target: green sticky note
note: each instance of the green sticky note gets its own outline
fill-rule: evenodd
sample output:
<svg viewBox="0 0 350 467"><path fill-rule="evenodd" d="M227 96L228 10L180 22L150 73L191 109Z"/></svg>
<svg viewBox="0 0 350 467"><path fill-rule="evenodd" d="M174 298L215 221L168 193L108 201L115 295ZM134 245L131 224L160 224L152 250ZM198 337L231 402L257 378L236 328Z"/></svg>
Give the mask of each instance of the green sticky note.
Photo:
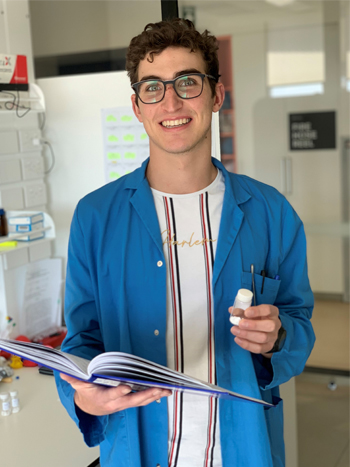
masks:
<svg viewBox="0 0 350 467"><path fill-rule="evenodd" d="M109 173L109 178L112 179L116 179L120 177L120 174L116 172L113 171Z"/></svg>
<svg viewBox="0 0 350 467"><path fill-rule="evenodd" d="M107 154L107 158L110 160L121 159L121 154L116 152L108 152Z"/></svg>
<svg viewBox="0 0 350 467"><path fill-rule="evenodd" d="M125 154L125 158L130 159L135 159L136 157L136 153L132 152L126 152Z"/></svg>
<svg viewBox="0 0 350 467"><path fill-rule="evenodd" d="M134 135L130 134L128 134L123 137L124 141L129 142L133 142L135 138Z"/></svg>
<svg viewBox="0 0 350 467"><path fill-rule="evenodd" d="M121 121L124 122L130 122L132 120L132 116L125 115L121 117Z"/></svg>
<svg viewBox="0 0 350 467"><path fill-rule="evenodd" d="M116 117L113 116L113 115L109 115L106 117L106 121L109 122L115 122L117 121Z"/></svg>
<svg viewBox="0 0 350 467"><path fill-rule="evenodd" d="M140 135L140 139L143 140L147 139L148 136L147 133L143 133Z"/></svg>
<svg viewBox="0 0 350 467"><path fill-rule="evenodd" d="M108 141L111 142L116 142L118 141L118 137L115 136L115 135L111 135L108 137Z"/></svg>

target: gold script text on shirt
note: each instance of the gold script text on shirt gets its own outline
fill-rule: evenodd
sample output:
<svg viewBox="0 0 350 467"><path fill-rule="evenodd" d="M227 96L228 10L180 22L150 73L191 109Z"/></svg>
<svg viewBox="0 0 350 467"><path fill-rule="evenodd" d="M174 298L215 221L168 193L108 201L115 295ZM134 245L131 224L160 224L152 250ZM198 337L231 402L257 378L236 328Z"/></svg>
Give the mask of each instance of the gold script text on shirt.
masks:
<svg viewBox="0 0 350 467"><path fill-rule="evenodd" d="M216 240L204 238L201 240L197 240L193 241L194 232L192 233L189 241L184 240L180 241L174 240L175 234L172 235L171 239L169 239L169 235L170 231L168 230L164 230L161 234L161 235L166 234L166 236L164 240L163 241L163 245L167 243L171 245L178 245L183 247L187 244L190 248L196 245L202 245L205 243L211 242L215 242Z"/></svg>

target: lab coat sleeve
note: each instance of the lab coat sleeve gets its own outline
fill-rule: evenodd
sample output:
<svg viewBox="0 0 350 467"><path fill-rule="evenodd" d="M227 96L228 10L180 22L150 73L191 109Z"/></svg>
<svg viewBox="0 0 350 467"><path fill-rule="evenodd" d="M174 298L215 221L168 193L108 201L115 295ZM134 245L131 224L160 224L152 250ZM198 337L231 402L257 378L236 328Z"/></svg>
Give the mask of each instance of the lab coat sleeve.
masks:
<svg viewBox="0 0 350 467"><path fill-rule="evenodd" d="M62 350L84 358L90 359L104 351L99 323L96 303L94 297L94 287L88 262L87 247L79 220L79 203L72 219L68 253L68 259L65 298L65 319L68 331L67 335L62 345ZM91 447L100 444L104 439L104 435L108 420L108 416L92 416L80 410L74 403L74 389L66 382L62 380L56 371L55 376L58 392L62 403L83 434L86 444Z"/></svg>
<svg viewBox="0 0 350 467"><path fill-rule="evenodd" d="M272 368L270 382L267 376L263 383L260 379L261 389L265 390L274 388L302 372L315 342L315 335L310 321L314 304L313 294L310 287L307 270L306 247L306 241L303 224L289 203L285 202L284 215L282 219L279 255L280 261L278 272L281 282L275 304L279 309L279 315L283 326L287 332L287 337L281 350L273 354L271 361ZM265 364L265 376L267 374Z"/></svg>

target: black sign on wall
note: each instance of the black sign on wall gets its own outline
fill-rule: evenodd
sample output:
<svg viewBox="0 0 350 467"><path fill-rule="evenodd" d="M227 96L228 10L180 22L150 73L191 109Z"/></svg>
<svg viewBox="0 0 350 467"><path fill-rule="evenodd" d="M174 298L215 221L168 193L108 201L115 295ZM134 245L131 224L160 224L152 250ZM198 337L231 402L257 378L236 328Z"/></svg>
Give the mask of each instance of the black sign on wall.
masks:
<svg viewBox="0 0 350 467"><path fill-rule="evenodd" d="M298 151L326 149L336 149L336 114L333 110L326 112L321 112L289 114L290 151Z"/></svg>

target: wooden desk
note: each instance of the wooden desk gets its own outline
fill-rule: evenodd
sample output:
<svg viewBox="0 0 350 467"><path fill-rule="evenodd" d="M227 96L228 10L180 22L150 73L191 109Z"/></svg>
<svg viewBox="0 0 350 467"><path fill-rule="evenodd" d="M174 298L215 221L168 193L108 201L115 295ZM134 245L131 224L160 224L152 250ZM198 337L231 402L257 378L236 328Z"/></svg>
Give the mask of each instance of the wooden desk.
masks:
<svg viewBox="0 0 350 467"><path fill-rule="evenodd" d="M0 383L0 393L14 389L18 389L21 408L21 412L5 417L0 417L0 438L1 442L0 465L4 467L87 467L99 457L99 448L88 448L85 444L78 428L70 418L59 400L53 377L39 374L38 367L16 370L12 383ZM14 378L19 375L18 381Z"/></svg>

